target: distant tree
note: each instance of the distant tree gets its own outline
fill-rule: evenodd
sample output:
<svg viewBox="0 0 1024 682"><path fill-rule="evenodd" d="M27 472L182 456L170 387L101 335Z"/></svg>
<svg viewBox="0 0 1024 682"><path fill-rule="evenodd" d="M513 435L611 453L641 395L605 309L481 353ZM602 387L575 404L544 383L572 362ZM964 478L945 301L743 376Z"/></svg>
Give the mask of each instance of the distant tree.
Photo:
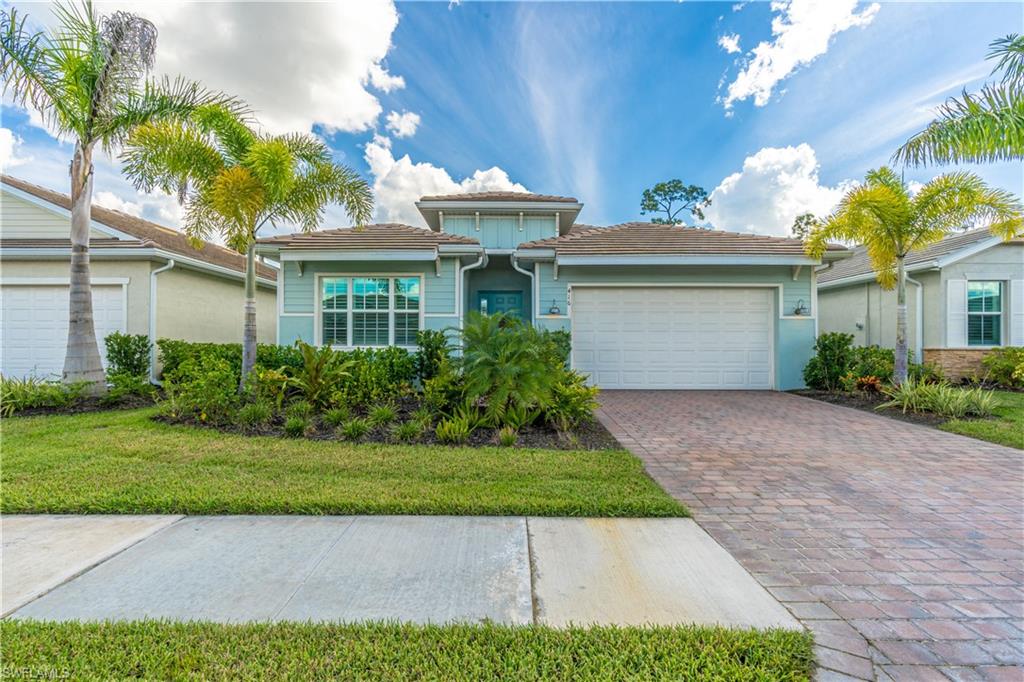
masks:
<svg viewBox="0 0 1024 682"><path fill-rule="evenodd" d="M965 90L960 98L951 98L937 110L937 118L896 151L893 157L895 161L914 166L931 164L980 163L1024 159L1024 36L1012 34L991 43L987 59L999 59L992 73L1003 72L999 82L986 84L978 93L968 94Z"/></svg>
<svg viewBox="0 0 1024 682"><path fill-rule="evenodd" d="M641 213L645 215L652 213L664 213L664 217L660 216L650 219L653 223L677 225L685 223L678 215L688 210L695 219L700 220L704 219L703 209L710 205L711 201L708 197L708 193L701 187L694 185L684 185L678 178L669 181L658 183L652 188L644 190L641 202Z"/></svg>
<svg viewBox="0 0 1024 682"><path fill-rule="evenodd" d="M813 213L807 212L797 216L792 226L791 231L793 237L803 240L807 239L812 231L820 222Z"/></svg>

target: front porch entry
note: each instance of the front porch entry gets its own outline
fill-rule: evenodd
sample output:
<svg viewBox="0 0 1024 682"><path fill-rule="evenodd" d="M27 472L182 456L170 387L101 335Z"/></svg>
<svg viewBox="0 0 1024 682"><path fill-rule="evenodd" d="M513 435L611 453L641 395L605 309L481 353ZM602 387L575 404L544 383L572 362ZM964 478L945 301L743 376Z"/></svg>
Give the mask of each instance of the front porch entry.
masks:
<svg viewBox="0 0 1024 682"><path fill-rule="evenodd" d="M519 317L523 317L523 296L521 291L479 291L477 295L477 310L484 314L504 313L515 315Z"/></svg>

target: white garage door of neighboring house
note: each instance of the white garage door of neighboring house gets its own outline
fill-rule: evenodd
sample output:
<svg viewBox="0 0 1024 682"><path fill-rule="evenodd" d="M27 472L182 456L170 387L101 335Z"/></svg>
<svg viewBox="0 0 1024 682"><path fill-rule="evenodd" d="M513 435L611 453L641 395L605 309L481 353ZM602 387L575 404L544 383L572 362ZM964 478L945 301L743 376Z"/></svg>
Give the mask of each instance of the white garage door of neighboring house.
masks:
<svg viewBox="0 0 1024 682"><path fill-rule="evenodd" d="M577 287L572 289L572 359L574 368L590 375L592 383L603 388L666 389L769 389L773 387L773 288L732 288L642 287L604 288Z"/></svg>
<svg viewBox="0 0 1024 682"><path fill-rule="evenodd" d="M67 285L4 284L0 289L0 372L7 377L59 378L63 370L68 334L69 289ZM108 333L126 330L124 288L120 285L96 285L92 286L95 327L101 354L105 363L105 350L103 340Z"/></svg>

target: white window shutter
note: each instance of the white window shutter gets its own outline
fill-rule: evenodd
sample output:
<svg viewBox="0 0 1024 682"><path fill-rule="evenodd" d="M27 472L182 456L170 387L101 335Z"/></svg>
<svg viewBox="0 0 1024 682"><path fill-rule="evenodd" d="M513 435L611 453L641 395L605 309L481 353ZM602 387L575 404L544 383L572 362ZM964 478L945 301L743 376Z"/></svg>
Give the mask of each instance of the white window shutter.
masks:
<svg viewBox="0 0 1024 682"><path fill-rule="evenodd" d="M950 279L947 283L947 293L946 302L947 306L946 325L946 346L950 348L961 348L967 346L967 280Z"/></svg>
<svg viewBox="0 0 1024 682"><path fill-rule="evenodd" d="M1009 331L1010 345L1017 346L1024 346L1024 280L1019 279L1010 281L1010 294L1009 301L1010 305L1009 326Z"/></svg>

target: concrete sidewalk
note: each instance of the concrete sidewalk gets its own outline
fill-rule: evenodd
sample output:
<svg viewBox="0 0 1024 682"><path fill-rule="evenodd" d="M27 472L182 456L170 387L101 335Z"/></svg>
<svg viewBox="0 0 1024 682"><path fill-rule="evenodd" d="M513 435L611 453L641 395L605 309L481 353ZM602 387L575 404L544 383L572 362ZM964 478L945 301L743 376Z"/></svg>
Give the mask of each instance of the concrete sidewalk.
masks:
<svg viewBox="0 0 1024 682"><path fill-rule="evenodd" d="M516 517L364 516L353 517L249 516L205 517L7 516L3 517L3 612L13 618L72 620L166 618L175 620L250 621L350 621L388 619L424 623L491 621L514 624L718 624L740 627L800 627L793 617L724 550L690 519L583 519Z"/></svg>

